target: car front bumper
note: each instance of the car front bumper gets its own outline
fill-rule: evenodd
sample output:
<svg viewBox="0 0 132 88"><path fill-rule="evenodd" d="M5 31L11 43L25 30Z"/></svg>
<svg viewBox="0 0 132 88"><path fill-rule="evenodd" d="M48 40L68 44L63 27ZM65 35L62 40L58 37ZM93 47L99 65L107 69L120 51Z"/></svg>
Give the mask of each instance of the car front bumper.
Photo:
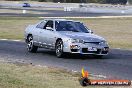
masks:
<svg viewBox="0 0 132 88"><path fill-rule="evenodd" d="M102 45L96 44L67 44L69 45L65 45L64 48L64 52L68 52L78 54L88 54L91 55L89 54L94 55L107 55L109 51L109 46L106 44Z"/></svg>
<svg viewBox="0 0 132 88"><path fill-rule="evenodd" d="M71 53L77 53L82 54L86 54L99 55L107 55L108 54L108 50L106 51L107 50L104 51L104 48L105 48L109 49L107 48L109 47L106 47L102 48L103 49L100 48L99 50L99 48L95 51L89 51L88 48L75 49L71 49ZM94 48L95 48L95 47L94 46Z"/></svg>

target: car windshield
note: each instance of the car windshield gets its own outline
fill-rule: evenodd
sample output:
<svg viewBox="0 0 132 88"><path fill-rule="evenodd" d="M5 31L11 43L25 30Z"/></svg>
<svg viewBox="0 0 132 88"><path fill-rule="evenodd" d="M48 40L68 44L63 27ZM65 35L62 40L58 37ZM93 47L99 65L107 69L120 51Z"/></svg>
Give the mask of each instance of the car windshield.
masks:
<svg viewBox="0 0 132 88"><path fill-rule="evenodd" d="M55 24L56 31L66 31L79 32L89 33L88 28L87 27L82 24L84 23L70 21L56 21Z"/></svg>

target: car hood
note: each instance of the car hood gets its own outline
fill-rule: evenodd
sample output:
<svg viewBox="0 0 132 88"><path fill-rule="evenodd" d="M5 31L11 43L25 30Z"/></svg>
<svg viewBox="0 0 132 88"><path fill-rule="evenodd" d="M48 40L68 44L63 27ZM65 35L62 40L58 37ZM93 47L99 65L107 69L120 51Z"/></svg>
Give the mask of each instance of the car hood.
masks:
<svg viewBox="0 0 132 88"><path fill-rule="evenodd" d="M97 35L89 33L73 32L59 32L61 35L69 38L76 39L80 39L85 41L86 42L100 42L105 40L105 39Z"/></svg>

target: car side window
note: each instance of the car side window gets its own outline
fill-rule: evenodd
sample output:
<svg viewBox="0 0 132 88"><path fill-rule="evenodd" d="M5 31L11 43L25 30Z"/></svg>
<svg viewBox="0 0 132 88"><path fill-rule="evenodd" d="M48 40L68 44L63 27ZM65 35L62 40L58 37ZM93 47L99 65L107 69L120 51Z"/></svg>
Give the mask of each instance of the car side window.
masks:
<svg viewBox="0 0 132 88"><path fill-rule="evenodd" d="M44 27L45 30L47 28L45 27L49 27L53 28L53 21L49 20L51 21L48 21Z"/></svg>
<svg viewBox="0 0 132 88"><path fill-rule="evenodd" d="M43 29L47 21L43 21L36 26L36 27L42 29Z"/></svg>

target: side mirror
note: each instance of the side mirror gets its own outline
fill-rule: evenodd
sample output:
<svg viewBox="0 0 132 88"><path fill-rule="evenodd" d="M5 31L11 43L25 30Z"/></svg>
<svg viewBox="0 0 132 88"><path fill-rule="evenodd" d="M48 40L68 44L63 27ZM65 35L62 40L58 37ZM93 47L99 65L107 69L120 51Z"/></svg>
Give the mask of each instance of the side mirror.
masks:
<svg viewBox="0 0 132 88"><path fill-rule="evenodd" d="M47 30L53 31L53 28L50 27L46 27L46 31Z"/></svg>
<svg viewBox="0 0 132 88"><path fill-rule="evenodd" d="M93 31L91 30L89 30L89 33L93 34Z"/></svg>

